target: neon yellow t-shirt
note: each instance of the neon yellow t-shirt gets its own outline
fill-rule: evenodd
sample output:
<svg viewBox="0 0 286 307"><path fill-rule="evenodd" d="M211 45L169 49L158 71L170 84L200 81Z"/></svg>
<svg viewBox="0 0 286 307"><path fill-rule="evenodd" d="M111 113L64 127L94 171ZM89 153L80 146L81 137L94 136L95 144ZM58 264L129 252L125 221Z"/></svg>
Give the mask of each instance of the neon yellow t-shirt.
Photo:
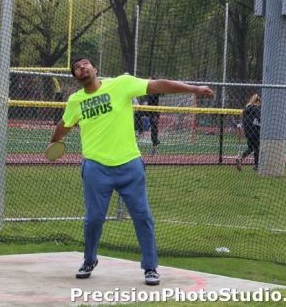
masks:
<svg viewBox="0 0 286 307"><path fill-rule="evenodd" d="M72 127L79 123L83 157L89 159L93 160L107 166L117 166L128 162L140 156L140 152L137 145L134 128L134 115L132 103L132 98L139 96L146 95L148 80L136 78L129 75L123 75L116 78L104 79L99 89L95 92L90 94L86 94L83 88L69 97L63 117L65 127Z"/></svg>

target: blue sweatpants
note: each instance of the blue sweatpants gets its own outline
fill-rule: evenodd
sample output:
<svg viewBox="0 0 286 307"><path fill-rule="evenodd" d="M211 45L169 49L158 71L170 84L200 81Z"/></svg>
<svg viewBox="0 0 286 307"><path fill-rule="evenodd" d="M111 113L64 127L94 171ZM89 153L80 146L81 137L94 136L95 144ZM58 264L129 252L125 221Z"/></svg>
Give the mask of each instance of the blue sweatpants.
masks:
<svg viewBox="0 0 286 307"><path fill-rule="evenodd" d="M94 262L97 258L97 249L102 232L103 224L105 221L109 204L113 190L116 190L122 198L126 205L133 222L138 241L140 246L142 255L141 264L142 269L157 269L157 250L154 232L154 224L147 197L145 171L143 162L141 158L137 158L127 163L119 166L113 167L105 166L92 160L84 159L82 166L82 173L84 189L84 194L86 206L86 212L84 222L84 234L85 244L84 259L87 264Z"/></svg>

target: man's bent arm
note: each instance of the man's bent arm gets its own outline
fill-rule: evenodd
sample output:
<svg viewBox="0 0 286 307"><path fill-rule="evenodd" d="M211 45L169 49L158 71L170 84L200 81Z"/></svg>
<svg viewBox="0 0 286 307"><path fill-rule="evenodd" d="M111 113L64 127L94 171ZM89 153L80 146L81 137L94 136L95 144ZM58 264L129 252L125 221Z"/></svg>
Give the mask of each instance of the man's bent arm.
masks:
<svg viewBox="0 0 286 307"><path fill-rule="evenodd" d="M60 141L72 128L73 127L66 128L68 127L64 127L64 123L62 119L58 122L53 135L51 141L52 142Z"/></svg>

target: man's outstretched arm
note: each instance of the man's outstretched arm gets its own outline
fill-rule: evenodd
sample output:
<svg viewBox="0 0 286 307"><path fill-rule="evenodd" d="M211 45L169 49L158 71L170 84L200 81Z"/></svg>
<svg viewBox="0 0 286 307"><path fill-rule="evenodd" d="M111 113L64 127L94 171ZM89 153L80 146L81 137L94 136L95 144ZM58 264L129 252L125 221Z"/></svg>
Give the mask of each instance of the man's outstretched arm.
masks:
<svg viewBox="0 0 286 307"><path fill-rule="evenodd" d="M206 96L211 97L214 95L214 91L207 86L200 86L188 84L180 81L169 80L165 79L160 79L156 80L149 80L147 89L147 93L150 94L154 94L158 93L161 94L179 94L177 93L195 94L201 96Z"/></svg>

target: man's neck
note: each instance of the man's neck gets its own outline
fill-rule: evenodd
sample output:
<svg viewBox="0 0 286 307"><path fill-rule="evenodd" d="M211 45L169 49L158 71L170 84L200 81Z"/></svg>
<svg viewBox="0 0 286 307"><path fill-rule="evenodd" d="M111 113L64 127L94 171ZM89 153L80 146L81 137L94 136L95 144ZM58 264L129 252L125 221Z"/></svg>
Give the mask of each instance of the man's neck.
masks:
<svg viewBox="0 0 286 307"><path fill-rule="evenodd" d="M91 83L90 84L86 84L83 86L84 88L85 93L89 94L94 92L98 90L101 85L101 81L97 79L95 80Z"/></svg>

